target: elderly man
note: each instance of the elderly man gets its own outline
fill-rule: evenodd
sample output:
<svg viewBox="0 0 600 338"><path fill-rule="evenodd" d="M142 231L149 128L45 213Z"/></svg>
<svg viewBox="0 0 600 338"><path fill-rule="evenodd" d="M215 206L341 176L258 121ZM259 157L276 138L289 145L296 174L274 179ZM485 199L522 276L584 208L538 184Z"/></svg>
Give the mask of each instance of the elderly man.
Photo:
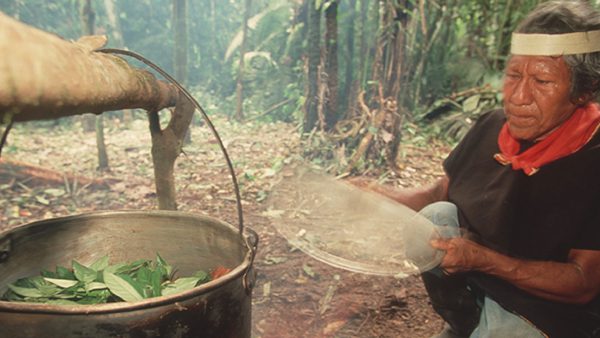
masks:
<svg viewBox="0 0 600 338"><path fill-rule="evenodd" d="M511 53L506 67L503 91L505 109L484 114L444 162L445 176L430 187L401 191L379 186L370 188L420 211L435 221L445 219L444 224L460 226L468 236L432 240L431 246L446 253L440 267L422 275L434 308L449 325L438 337L600 337L600 132L600 110L595 100L600 88L600 14L586 2L551 1L542 4L526 17L513 35Z"/></svg>

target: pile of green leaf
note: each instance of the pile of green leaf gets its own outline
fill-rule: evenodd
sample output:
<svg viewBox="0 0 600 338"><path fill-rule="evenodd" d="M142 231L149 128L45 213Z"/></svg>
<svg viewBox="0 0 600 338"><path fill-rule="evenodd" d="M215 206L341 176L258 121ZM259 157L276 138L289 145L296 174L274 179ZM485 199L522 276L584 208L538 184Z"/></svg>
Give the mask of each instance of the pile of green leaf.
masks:
<svg viewBox="0 0 600 338"><path fill-rule="evenodd" d="M102 257L89 266L85 266L73 260L71 269L60 266L56 267L55 272L43 270L40 276L19 279L12 284L8 284L8 289L1 299L5 301L30 302L65 305L71 305L98 304L123 301L132 302L154 297L171 295L191 289L196 286L211 280L211 276L205 271L199 271L190 277L174 278L174 270L158 253L155 261L143 259L128 263L109 265L109 260L107 256Z"/></svg>

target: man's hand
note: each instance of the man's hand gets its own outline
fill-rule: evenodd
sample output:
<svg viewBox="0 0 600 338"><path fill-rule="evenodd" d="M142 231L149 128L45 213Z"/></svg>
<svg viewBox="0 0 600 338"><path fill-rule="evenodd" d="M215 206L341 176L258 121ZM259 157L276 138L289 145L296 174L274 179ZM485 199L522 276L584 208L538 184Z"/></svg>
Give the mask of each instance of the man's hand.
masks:
<svg viewBox="0 0 600 338"><path fill-rule="evenodd" d="M600 294L600 251L590 250L571 250L567 262L541 261L525 260L504 255L466 238L435 239L430 241L431 246L446 253L440 265L445 272L450 274L459 272L478 271L506 280L517 287L540 297L560 302L578 304L586 304L592 300Z"/></svg>
<svg viewBox="0 0 600 338"><path fill-rule="evenodd" d="M485 265L487 260L489 249L466 238L456 237L457 238L441 239L443 238L434 239L430 241L431 246L436 249L445 251L445 255L440 265L441 268L448 273L466 272L467 271L476 270L485 272Z"/></svg>

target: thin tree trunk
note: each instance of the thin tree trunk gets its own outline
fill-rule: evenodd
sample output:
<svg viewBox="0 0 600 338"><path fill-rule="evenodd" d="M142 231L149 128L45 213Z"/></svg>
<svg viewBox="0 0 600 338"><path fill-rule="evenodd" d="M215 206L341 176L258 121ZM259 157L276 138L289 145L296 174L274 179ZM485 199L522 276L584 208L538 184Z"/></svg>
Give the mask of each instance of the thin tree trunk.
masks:
<svg viewBox="0 0 600 338"><path fill-rule="evenodd" d="M219 34L217 28L217 23L216 0L210 0L210 21L211 33L210 44L206 51L210 53L213 66L210 71L211 71L209 79L217 78L214 74L220 74L221 70L221 60L218 54L220 50L218 36L219 38Z"/></svg>
<svg viewBox="0 0 600 338"><path fill-rule="evenodd" d="M120 48L125 47L120 24L116 14L115 5L115 0L104 0L104 5L108 21L112 30L112 36L114 40L114 45ZM131 109L122 110L122 120L125 126L129 126L133 120L133 113Z"/></svg>
<svg viewBox="0 0 600 338"><path fill-rule="evenodd" d="M411 10L410 5L407 0L397 2L397 4L392 9L386 21L390 28L391 32L385 50L386 56L386 60L384 64L384 88L386 88L384 96L396 99L402 86L402 73L404 57L405 40L404 35L406 28L406 24L410 16L401 14Z"/></svg>
<svg viewBox="0 0 600 338"><path fill-rule="evenodd" d="M308 61L307 88L303 126L303 132L310 132L316 125L318 118L318 112L317 112L319 103L318 90L318 75L320 59L320 9L316 8L315 2L312 0L304 0L308 2Z"/></svg>
<svg viewBox="0 0 600 338"><path fill-rule="evenodd" d="M372 86L368 96L370 100L378 96L378 88L383 85L383 81L382 77L383 71L383 63L384 49L386 41L383 33L386 29L385 16L385 2L381 0L377 2L379 8L384 6L384 10L377 10L378 18L378 32L380 32L378 35L375 46L375 52L372 64L372 72L371 77L372 83L377 84L374 86Z"/></svg>
<svg viewBox="0 0 600 338"><path fill-rule="evenodd" d="M174 62L175 78L181 85L185 86L187 82L188 50L187 12L187 0L173 0L173 21L175 45L174 54ZM191 130L188 128L185 135L184 142L186 144L191 144Z"/></svg>
<svg viewBox="0 0 600 338"><path fill-rule="evenodd" d="M104 130L103 117L102 115L98 115L95 122L96 132L96 142L98 154L98 166L97 170L101 171L105 171L110 170L108 157L105 143Z"/></svg>
<svg viewBox="0 0 600 338"><path fill-rule="evenodd" d="M391 133L394 137L391 143L391 147L388 159L388 165L395 169L399 161L399 156L401 148L402 138L402 128L405 118L405 111L402 106L400 101L401 97L401 89L404 84L402 74L405 67L404 60L405 62L406 40L406 29L409 18L405 17L399 24L399 28L397 32L395 49L396 51L396 59L395 63L396 67L395 79L394 80L396 84L390 95L390 96L396 100L396 114L393 120ZM404 9L398 9L407 11L407 3L405 0L403 3ZM425 14L422 12L422 19L424 20ZM426 32L426 29L421 28Z"/></svg>
<svg viewBox="0 0 600 338"><path fill-rule="evenodd" d="M98 161L98 165L97 170L101 171L105 171L109 170L109 163L106 149L104 136L103 115L95 116L91 114L89 115L84 115L84 132L90 120L95 131ZM95 14L91 4L91 0L86 0L82 8L82 25L84 32L82 34L90 36L95 34Z"/></svg>
<svg viewBox="0 0 600 338"><path fill-rule="evenodd" d="M340 95L342 102L342 111L344 111L344 117L352 116L348 112L352 102L350 99L353 85L354 73L355 68L354 65L354 58L355 50L354 46L355 34L356 6L356 0L349 0L349 15L346 35L347 37L346 42L347 48L345 78L343 89L341 91Z"/></svg>
<svg viewBox="0 0 600 338"><path fill-rule="evenodd" d="M94 35L95 18L95 14L92 7L91 0L81 0L80 13L81 24L82 30L82 35ZM95 116L92 114L85 114L80 117L82 127L84 132L91 132L95 131Z"/></svg>
<svg viewBox="0 0 600 338"><path fill-rule="evenodd" d="M337 0L333 0L329 5L325 12L326 22L326 30L325 34L326 48L326 62L325 71L327 75L327 94L325 114L325 130L332 130L338 119L338 92L339 88L338 73L338 44L337 40L338 28L337 22L338 2Z"/></svg>
<svg viewBox="0 0 600 338"><path fill-rule="evenodd" d="M414 100L413 107L417 107L420 101L421 91L421 86L422 82L420 79L425 71L427 55L437 39L443 27L447 27L447 22L450 18L451 11L443 6L442 9L442 16L437 22L434 30L422 51L421 57L415 71L415 85Z"/></svg>
<svg viewBox="0 0 600 338"><path fill-rule="evenodd" d="M360 30L361 32L360 48L359 71L359 88L365 88L365 82L368 77L368 72L367 61L370 54L369 52L369 47L367 42L368 26L368 18L369 6L370 0L361 0L361 20L360 18L361 26ZM357 89L357 94L359 92Z"/></svg>
<svg viewBox="0 0 600 338"><path fill-rule="evenodd" d="M187 81L188 42L187 21L187 0L173 0L173 21L175 45L174 52L174 77L180 84L185 85Z"/></svg>
<svg viewBox="0 0 600 338"><path fill-rule="evenodd" d="M365 86L364 81L366 77L367 70L366 63L368 56L367 50L368 50L366 41L367 33L368 8L369 0L360 0L360 18L358 31L360 32L359 53L359 63L357 77L352 84L348 100L348 110L351 117L355 114L360 114L360 110L357 106L357 98L360 91L364 89Z"/></svg>
<svg viewBox="0 0 600 338"><path fill-rule="evenodd" d="M244 65L246 49L248 28L248 22L250 13L251 5L251 0L245 0L245 6L243 23L242 32L242 41L240 47L240 56L238 74L237 82L236 87L236 95L237 101L236 110L236 114L235 116L238 121L242 121L244 119L243 104L244 99L243 96L243 81Z"/></svg>

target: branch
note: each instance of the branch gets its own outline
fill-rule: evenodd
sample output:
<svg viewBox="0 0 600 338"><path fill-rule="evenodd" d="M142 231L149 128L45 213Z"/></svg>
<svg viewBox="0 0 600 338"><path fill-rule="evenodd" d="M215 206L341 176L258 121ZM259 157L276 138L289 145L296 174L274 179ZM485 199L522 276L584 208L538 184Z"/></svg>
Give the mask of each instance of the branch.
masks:
<svg viewBox="0 0 600 338"><path fill-rule="evenodd" d="M0 92L0 122L12 117L16 121L50 119L85 113L101 113L105 111L132 108L141 108L147 110L158 110L175 104L177 97L177 90L169 84L159 81L149 72L131 67L127 62L116 56L93 52L97 47L84 42L76 43L65 41L56 36L26 25L0 13Z"/></svg>

